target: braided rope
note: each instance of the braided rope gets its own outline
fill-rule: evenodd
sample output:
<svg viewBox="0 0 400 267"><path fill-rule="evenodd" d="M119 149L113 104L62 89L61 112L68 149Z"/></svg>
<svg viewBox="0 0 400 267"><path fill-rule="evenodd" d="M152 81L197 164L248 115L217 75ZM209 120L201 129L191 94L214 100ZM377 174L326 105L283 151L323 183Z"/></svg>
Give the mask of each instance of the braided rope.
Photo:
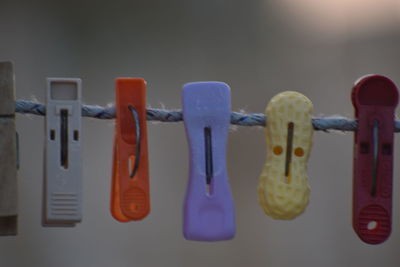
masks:
<svg viewBox="0 0 400 267"><path fill-rule="evenodd" d="M336 116L334 117L313 118L312 123L315 130L320 131L336 130L343 131L355 131L357 128L357 122L343 117ZM231 124L242 126L260 126L265 127L266 123L266 118L264 114L255 113L251 114L247 114L236 112L231 112ZM178 122L183 120L182 112L179 110L151 109L147 109L147 120L151 121L170 122ZM115 109L113 106L105 107L94 105L82 105L82 116L100 119L111 119L115 118ZM46 114L46 107L44 104L32 101L18 100L16 103L16 113L31 114L43 116ZM395 121L395 132L400 132L400 121Z"/></svg>

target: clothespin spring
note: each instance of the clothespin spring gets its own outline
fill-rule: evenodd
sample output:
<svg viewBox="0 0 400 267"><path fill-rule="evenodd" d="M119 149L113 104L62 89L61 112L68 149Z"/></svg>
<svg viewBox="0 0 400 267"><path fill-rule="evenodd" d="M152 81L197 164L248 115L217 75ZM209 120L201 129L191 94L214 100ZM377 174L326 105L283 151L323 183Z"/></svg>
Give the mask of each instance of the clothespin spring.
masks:
<svg viewBox="0 0 400 267"><path fill-rule="evenodd" d="M131 105L129 105L128 108L131 111L133 119L134 119L135 127L136 144L135 159L134 166L132 169L130 176L130 178L133 178L135 175L139 167L140 157L140 148L141 148L140 144L141 136L141 132L139 120L139 116L137 110Z"/></svg>

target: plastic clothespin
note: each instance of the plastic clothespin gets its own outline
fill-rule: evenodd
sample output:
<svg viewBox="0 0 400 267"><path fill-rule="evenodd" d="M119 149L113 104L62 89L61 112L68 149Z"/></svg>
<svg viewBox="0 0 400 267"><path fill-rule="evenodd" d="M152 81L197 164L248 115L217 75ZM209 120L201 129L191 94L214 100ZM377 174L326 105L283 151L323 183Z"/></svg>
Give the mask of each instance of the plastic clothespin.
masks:
<svg viewBox="0 0 400 267"><path fill-rule="evenodd" d="M44 184L43 213L42 226L71 227L82 220L82 166L81 125L81 80L76 78L47 78L47 95L45 145L45 169Z"/></svg>
<svg viewBox="0 0 400 267"><path fill-rule="evenodd" d="M14 77L13 64L10 62L0 62L0 161L0 236L17 235L17 218L18 214L17 207L17 151L16 139L15 118L15 98Z"/></svg>
<svg viewBox="0 0 400 267"><path fill-rule="evenodd" d="M265 113L267 118L266 136L267 150L267 159L260 176L258 188L258 195L259 203L266 214L276 219L289 220L294 218L303 213L308 204L310 191L307 172L307 162L311 151L312 143L313 129L311 116L313 108L312 102L305 96L297 92L287 91L274 96L267 105Z"/></svg>
<svg viewBox="0 0 400 267"><path fill-rule="evenodd" d="M116 121L114 145L113 160L112 188L111 195L111 212L113 217L120 222L127 222L133 220L141 220L149 214L150 210L149 171L147 137L146 114L146 81L140 78L118 78L116 81Z"/></svg>
<svg viewBox="0 0 400 267"><path fill-rule="evenodd" d="M230 89L227 84L219 82L197 82L184 85L182 98L183 106L183 117L190 149L190 170L184 206L184 212L183 233L186 239L201 241L214 241L227 240L233 238L235 233L235 220L233 200L229 185L226 167L226 148L230 119L231 106L230 101Z"/></svg>
<svg viewBox="0 0 400 267"><path fill-rule="evenodd" d="M352 91L352 102L355 109L355 116L358 122L358 127L355 133L354 150L353 191L353 228L361 239L365 242L371 244L378 244L383 242L389 237L391 230L392 198L392 186L394 138L394 115L395 109L398 103L398 91L396 85L389 79L383 76L377 75L370 75L360 78L355 84Z"/></svg>

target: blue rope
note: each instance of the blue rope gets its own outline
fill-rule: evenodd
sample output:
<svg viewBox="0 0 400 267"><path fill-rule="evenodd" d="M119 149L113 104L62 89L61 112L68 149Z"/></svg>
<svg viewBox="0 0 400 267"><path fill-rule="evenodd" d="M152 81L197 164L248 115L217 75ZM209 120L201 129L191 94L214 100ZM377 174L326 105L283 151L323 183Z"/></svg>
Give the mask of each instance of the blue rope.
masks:
<svg viewBox="0 0 400 267"><path fill-rule="evenodd" d="M343 117L324 117L322 118L313 118L312 123L315 130L322 131L334 130L345 131L355 131L357 128L357 122ZM256 113L252 114L246 114L235 112L231 112L231 124L243 126L261 126L265 127L266 123L266 119L265 115ZM183 118L181 110L150 109L147 109L147 120L151 121L172 122L177 122L182 121ZM109 107L105 107L94 105L82 105L82 116L100 119L111 119L115 118L115 109L113 106ZM44 104L31 101L19 100L16 103L16 113L31 114L43 116L46 114L46 108ZM400 121L395 121L395 132L400 132Z"/></svg>

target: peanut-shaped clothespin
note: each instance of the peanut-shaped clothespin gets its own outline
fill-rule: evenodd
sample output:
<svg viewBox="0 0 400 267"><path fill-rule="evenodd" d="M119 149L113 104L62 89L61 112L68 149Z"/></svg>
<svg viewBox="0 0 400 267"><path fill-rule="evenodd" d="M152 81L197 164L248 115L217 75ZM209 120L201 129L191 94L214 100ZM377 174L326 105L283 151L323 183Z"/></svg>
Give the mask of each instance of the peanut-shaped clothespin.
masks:
<svg viewBox="0 0 400 267"><path fill-rule="evenodd" d="M368 75L358 80L354 86L352 92L352 101L355 108L355 115L359 126L355 132L354 152L353 191L353 228L361 239L365 242L371 244L378 244L383 242L389 237L391 230L392 200L392 176L393 172L394 128L395 109L398 103L398 91L396 85L389 79L383 76L377 75Z"/></svg>
<svg viewBox="0 0 400 267"><path fill-rule="evenodd" d="M313 126L312 125L311 115L313 108L312 102L305 96L299 93L288 91L279 94L273 97L267 106L265 113L267 117L266 137L267 149L267 159L261 174L258 187L258 194L259 202L266 214L276 219L290 220L296 217L304 211L308 203L310 190L308 182L307 169L307 163L312 145Z"/></svg>
<svg viewBox="0 0 400 267"><path fill-rule="evenodd" d="M183 232L186 239L201 241L218 241L232 239L235 233L235 219L233 201L228 179L226 164L226 147L230 121L230 89L227 84L220 82L197 82L186 84L182 91L183 117L190 150L190 170L184 206L184 213Z"/></svg>
<svg viewBox="0 0 400 267"><path fill-rule="evenodd" d="M149 214L150 208L149 173L146 115L146 81L140 78L118 78L116 81L116 119L114 145L111 197L111 212L113 217L120 222L127 222L133 220L141 220Z"/></svg>

